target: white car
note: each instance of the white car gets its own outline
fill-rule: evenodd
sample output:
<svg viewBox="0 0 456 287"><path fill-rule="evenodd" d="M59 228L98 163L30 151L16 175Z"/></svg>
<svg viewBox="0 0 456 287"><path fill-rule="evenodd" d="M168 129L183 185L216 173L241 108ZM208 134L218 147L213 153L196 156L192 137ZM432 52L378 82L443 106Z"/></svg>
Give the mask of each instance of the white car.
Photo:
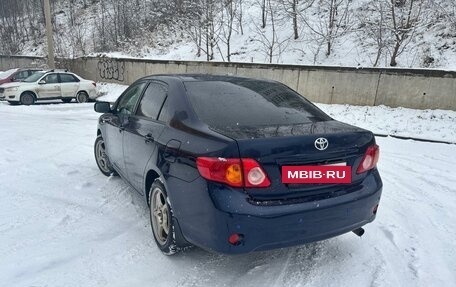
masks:
<svg viewBox="0 0 456 287"><path fill-rule="evenodd" d="M80 104L97 98L96 83L92 81L86 80L73 73L65 71L52 70L50 71L43 71L37 72L21 82L10 83L0 86L0 100L7 101L11 104L16 104L33 105L36 101L43 100L61 99L64 102L69 102L73 99L76 99Z"/></svg>

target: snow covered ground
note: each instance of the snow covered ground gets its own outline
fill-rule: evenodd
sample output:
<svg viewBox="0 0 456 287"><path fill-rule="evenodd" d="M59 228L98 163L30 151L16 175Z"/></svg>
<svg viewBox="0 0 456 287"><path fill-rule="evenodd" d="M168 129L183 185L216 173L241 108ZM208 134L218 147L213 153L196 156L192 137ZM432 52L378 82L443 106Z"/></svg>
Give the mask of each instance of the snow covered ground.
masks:
<svg viewBox="0 0 456 287"><path fill-rule="evenodd" d="M381 149L380 171L384 181L384 190L377 220L366 226L366 234L361 238L348 234L328 240L299 247L235 256L211 254L195 247L174 257L166 257L156 248L150 228L147 208L143 200L118 177L105 177L99 172L93 157L93 145L98 115L93 110L93 104L41 104L29 107L0 104L0 286L15 286L224 286L456 286L456 172L456 145L436 144L385 138L377 138ZM368 126L380 131L388 124L392 127L404 123L409 123L396 129L421 137L438 137L454 133L454 125L444 124L440 117L423 119L423 124L411 123L423 112L404 109L397 110L321 105L335 117ZM454 123L455 113L439 111L439 115ZM105 99L114 99L115 95L108 95Z"/></svg>

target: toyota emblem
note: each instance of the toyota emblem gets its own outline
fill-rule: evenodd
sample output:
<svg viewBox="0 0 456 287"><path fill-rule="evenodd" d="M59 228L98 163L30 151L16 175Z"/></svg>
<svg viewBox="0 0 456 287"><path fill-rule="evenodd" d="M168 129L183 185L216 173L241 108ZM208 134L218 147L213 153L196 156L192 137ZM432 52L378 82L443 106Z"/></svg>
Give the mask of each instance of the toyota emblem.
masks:
<svg viewBox="0 0 456 287"><path fill-rule="evenodd" d="M317 139L316 139L314 144L316 149L320 150L321 151L326 150L328 147L329 143L327 139L325 138L319 138Z"/></svg>

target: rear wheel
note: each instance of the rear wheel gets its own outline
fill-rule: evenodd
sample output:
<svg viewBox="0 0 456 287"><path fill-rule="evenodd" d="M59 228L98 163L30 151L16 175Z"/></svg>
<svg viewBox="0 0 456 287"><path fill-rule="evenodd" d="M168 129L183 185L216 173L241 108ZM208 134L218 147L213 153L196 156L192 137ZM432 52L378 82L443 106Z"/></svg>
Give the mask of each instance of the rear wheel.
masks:
<svg viewBox="0 0 456 287"><path fill-rule="evenodd" d="M65 103L70 103L72 100L72 98L62 98L61 100Z"/></svg>
<svg viewBox="0 0 456 287"><path fill-rule="evenodd" d="M32 93L28 92L26 92L22 94L20 98L20 103L24 105L31 105L35 104L35 97Z"/></svg>
<svg viewBox="0 0 456 287"><path fill-rule="evenodd" d="M174 225L171 206L169 204L167 194L163 185L159 180L155 180L150 189L149 193L150 215L151 224L154 238L159 249L166 255L174 255L178 250L175 238Z"/></svg>
<svg viewBox="0 0 456 287"><path fill-rule="evenodd" d="M108 157L105 151L105 144L103 139L101 135L99 135L96 140L95 143L94 148L95 158L98 166L101 172L106 176L115 175L115 170L113 169Z"/></svg>
<svg viewBox="0 0 456 287"><path fill-rule="evenodd" d="M88 94L85 92L80 92L78 93L76 98L78 103L84 103L88 102L89 98Z"/></svg>

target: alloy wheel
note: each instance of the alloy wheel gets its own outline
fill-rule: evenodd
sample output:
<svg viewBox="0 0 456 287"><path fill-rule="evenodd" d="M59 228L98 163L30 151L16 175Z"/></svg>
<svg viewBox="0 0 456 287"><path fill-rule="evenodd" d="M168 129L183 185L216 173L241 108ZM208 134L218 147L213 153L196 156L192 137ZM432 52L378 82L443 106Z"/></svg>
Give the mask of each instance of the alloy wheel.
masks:
<svg viewBox="0 0 456 287"><path fill-rule="evenodd" d="M105 147L104 142L103 140L99 140L96 145L96 159L101 170L107 173L111 171L110 164L105 151Z"/></svg>
<svg viewBox="0 0 456 287"><path fill-rule="evenodd" d="M169 208L166 200L166 196L160 188L156 188L152 191L151 200L151 207L150 207L152 226L154 234L157 240L161 245L165 245L169 235L171 226L171 221Z"/></svg>

